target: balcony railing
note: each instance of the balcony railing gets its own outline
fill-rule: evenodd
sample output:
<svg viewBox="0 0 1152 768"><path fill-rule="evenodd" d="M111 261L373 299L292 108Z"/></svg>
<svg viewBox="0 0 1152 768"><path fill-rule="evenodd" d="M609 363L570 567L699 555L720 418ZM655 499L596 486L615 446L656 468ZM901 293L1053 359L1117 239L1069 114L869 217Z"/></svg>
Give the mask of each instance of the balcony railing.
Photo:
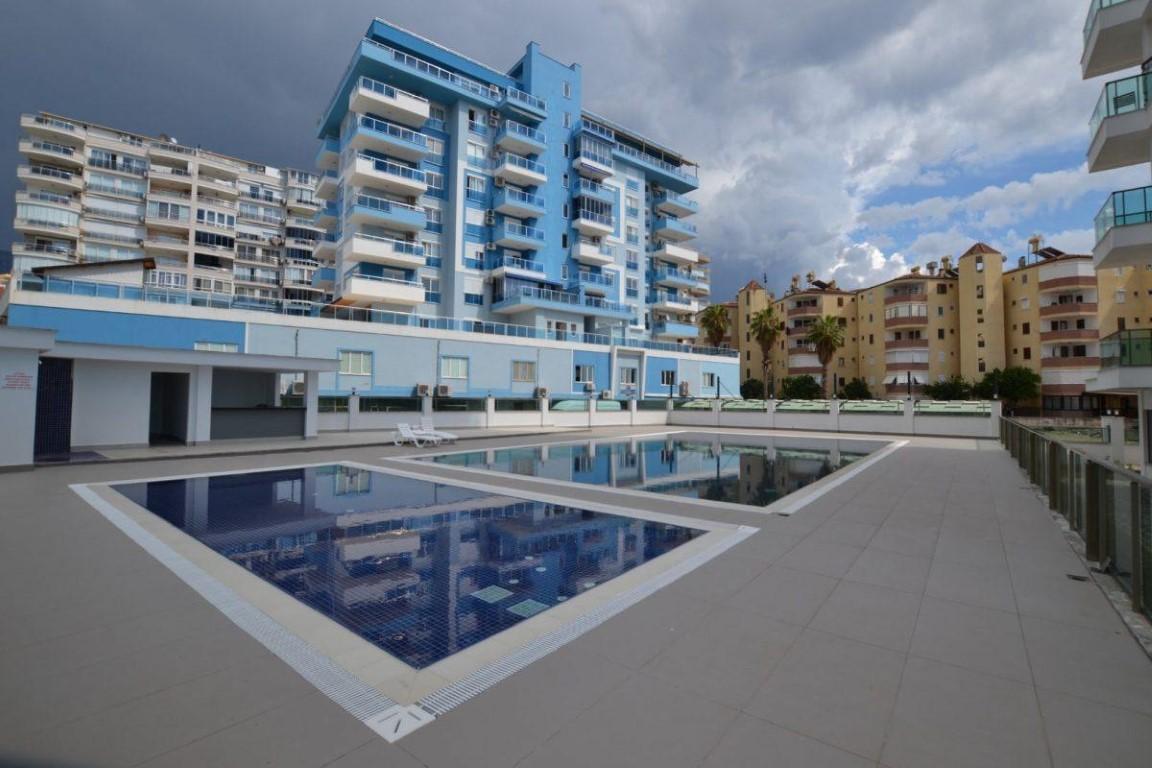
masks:
<svg viewBox="0 0 1152 768"><path fill-rule="evenodd" d="M414 241L409 241L358 232L353 235L357 239L364 239L375 242L386 243L392 248L394 253L421 258L425 256L425 249L423 245Z"/></svg>
<svg viewBox="0 0 1152 768"><path fill-rule="evenodd" d="M1147 107L1151 73L1143 73L1110 82L1105 85L1090 120L1089 133L1090 140L1094 139L1101 124L1105 119L1119 115L1143 110Z"/></svg>
<svg viewBox="0 0 1152 768"><path fill-rule="evenodd" d="M496 269L502 267L534 272L544 272L544 266L539 262L505 255L497 258L492 261L491 269Z"/></svg>
<svg viewBox="0 0 1152 768"><path fill-rule="evenodd" d="M418 213L422 216L425 215L425 210L421 207L410 204L364 194L359 194L348 201L346 208L346 215L355 206L362 207L386 213L391 213L396 210L402 211L406 210Z"/></svg>
<svg viewBox="0 0 1152 768"><path fill-rule="evenodd" d="M343 279L345 287L350 279L361 279L401 286L423 288L421 282L370 274L362 272L359 265L345 272Z"/></svg>
<svg viewBox="0 0 1152 768"><path fill-rule="evenodd" d="M392 123L367 116L361 115L358 122L361 127L374 131L423 148L427 148L427 137L415 131Z"/></svg>
<svg viewBox="0 0 1152 768"><path fill-rule="evenodd" d="M426 182L425 172L422 170L406 166L390 161L378 158L362 153L358 153L356 158L372 163L373 169L379 172L397 176L419 182Z"/></svg>
<svg viewBox="0 0 1152 768"><path fill-rule="evenodd" d="M510 222L503 223L503 230L506 234L518 237L542 242L545 238L544 230L538 228L517 224Z"/></svg>
<svg viewBox="0 0 1152 768"><path fill-rule="evenodd" d="M515 154L509 153L502 153L493 160L492 165L494 169L506 163L537 174L546 175L546 170L543 164Z"/></svg>
<svg viewBox="0 0 1152 768"><path fill-rule="evenodd" d="M613 216L596 212L586 209L581 209L577 211L576 218L602 225L608 227L615 227L615 220Z"/></svg>
<svg viewBox="0 0 1152 768"><path fill-rule="evenodd" d="M76 176L76 174L49 166L34 165L26 166L30 174L41 176L62 179L60 180L72 181Z"/></svg>
<svg viewBox="0 0 1152 768"><path fill-rule="evenodd" d="M733 349L701 347L635 339L624 339L601 334L566 334L535 327L477 320L473 318L450 318L365 308L337 307L325 303L298 301L274 303L254 308L239 297L182 289L150 288L61 278L23 273L16 282L22 290L154 303L262 311L288 315L301 315L351 321L500 336L556 341L569 341L589 344L699 354L735 358L739 352Z"/></svg>
<svg viewBox="0 0 1152 768"><path fill-rule="evenodd" d="M487 99L498 100L500 96L500 89L496 86L484 84L480 82L457 74L419 58L392 48L366 37L363 41L383 51L395 63L428 76L451 84L456 87Z"/></svg>
<svg viewBox="0 0 1152 768"><path fill-rule="evenodd" d="M513 88L508 88L505 93L505 97L507 101L519 103L541 112L545 112L547 107L545 100L520 90Z"/></svg>
<svg viewBox="0 0 1152 768"><path fill-rule="evenodd" d="M31 148L40 151L48 152L67 157L71 157L75 155L75 151L73 148L50 142L34 141L31 144Z"/></svg>
<svg viewBox="0 0 1152 768"><path fill-rule="evenodd" d="M683 165L678 166L644 152L623 144L617 144L613 149L624 155L647 163L673 175L692 182L697 182L697 174L694 166Z"/></svg>
<svg viewBox="0 0 1152 768"><path fill-rule="evenodd" d="M514 201L530 206L543 209L545 206L545 198L541 196L531 194L523 191L506 187L502 189L502 193L507 200Z"/></svg>
<svg viewBox="0 0 1152 768"><path fill-rule="evenodd" d="M685 208L695 211L699 211L699 205L697 201L688 198L682 195L668 191L662 191L657 197L657 204L666 202L670 203L674 203Z"/></svg>
<svg viewBox="0 0 1152 768"><path fill-rule="evenodd" d="M44 126L71 132L75 132L76 128L74 124L59 119L47 117L39 115L35 115L32 120L38 124Z"/></svg>
<svg viewBox="0 0 1152 768"><path fill-rule="evenodd" d="M1099 13L1102 9L1127 2L1130 0L1091 0L1089 9L1083 29L1084 40L1086 43L1094 28Z"/></svg>
<svg viewBox="0 0 1152 768"><path fill-rule="evenodd" d="M378 81L366 76L361 76L359 83L360 87L393 99L397 98L401 95L411 98L424 103L428 103L428 99L413 93L399 89L385 83Z"/></svg>
<svg viewBox="0 0 1152 768"><path fill-rule="evenodd" d="M1149 615L1152 604L1152 537L1147 536L1152 527L1152 481L1045 435L1010 419L1000 419L1000 440L1047 499L1050 509L1062 516L1083 541L1087 560L1099 564L1131 598L1134 609Z"/></svg>
<svg viewBox="0 0 1152 768"><path fill-rule="evenodd" d="M503 125L503 130L509 134L520 136L528 140L542 144L546 144L546 137L544 132L526 125L510 120L506 120Z"/></svg>
<svg viewBox="0 0 1152 768"><path fill-rule="evenodd" d="M1142 187L1112 193L1095 217L1095 234L1097 243L1103 240L1108 231L1115 227L1142 224L1152 222L1152 187Z"/></svg>
<svg viewBox="0 0 1152 768"><path fill-rule="evenodd" d="M1100 348L1101 368L1125 367L1152 367L1152 329L1137 329L1116 332L1100 340Z"/></svg>
<svg viewBox="0 0 1152 768"><path fill-rule="evenodd" d="M604 186L603 184L583 178L579 178L573 185L575 195L591 195L603 197L615 197L615 192Z"/></svg>
<svg viewBox="0 0 1152 768"><path fill-rule="evenodd" d="M615 275L612 273L593 273L585 271L578 271L572 282L579 284L598 285L600 286L611 287L615 285Z"/></svg>
<svg viewBox="0 0 1152 768"><path fill-rule="evenodd" d="M147 175L147 166L142 162L128 162L96 157L90 157L88 162L90 166L97 168L116 171L141 176Z"/></svg>

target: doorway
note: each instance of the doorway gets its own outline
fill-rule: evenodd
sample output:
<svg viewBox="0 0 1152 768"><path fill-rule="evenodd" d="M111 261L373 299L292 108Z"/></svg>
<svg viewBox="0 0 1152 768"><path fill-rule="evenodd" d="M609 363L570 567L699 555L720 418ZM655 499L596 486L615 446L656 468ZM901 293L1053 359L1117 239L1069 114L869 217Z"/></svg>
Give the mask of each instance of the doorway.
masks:
<svg viewBox="0 0 1152 768"><path fill-rule="evenodd" d="M35 420L34 457L35 461L68 461L71 449L71 430L73 399L73 361L69 359L41 357L39 361Z"/></svg>
<svg viewBox="0 0 1152 768"><path fill-rule="evenodd" d="M186 444L187 438L190 373L153 372L151 376L151 387L149 429L149 445Z"/></svg>

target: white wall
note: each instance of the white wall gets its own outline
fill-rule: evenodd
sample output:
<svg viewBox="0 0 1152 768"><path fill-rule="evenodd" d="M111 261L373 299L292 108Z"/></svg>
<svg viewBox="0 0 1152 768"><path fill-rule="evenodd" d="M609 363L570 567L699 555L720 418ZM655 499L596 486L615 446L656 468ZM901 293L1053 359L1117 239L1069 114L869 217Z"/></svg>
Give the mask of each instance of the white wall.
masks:
<svg viewBox="0 0 1152 768"><path fill-rule="evenodd" d="M0 467L29 466L33 463L33 454L35 430L36 394L39 351L34 349L0 348L0 436Z"/></svg>
<svg viewBox="0 0 1152 768"><path fill-rule="evenodd" d="M149 430L152 366L147 364L75 359L73 371L72 446L77 447L148 445Z"/></svg>

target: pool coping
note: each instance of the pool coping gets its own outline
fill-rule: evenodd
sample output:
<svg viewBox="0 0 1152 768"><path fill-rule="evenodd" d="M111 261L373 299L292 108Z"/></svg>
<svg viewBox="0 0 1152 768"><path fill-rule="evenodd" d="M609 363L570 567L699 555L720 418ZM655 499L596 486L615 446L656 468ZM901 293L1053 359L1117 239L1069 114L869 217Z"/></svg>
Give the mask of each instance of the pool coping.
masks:
<svg viewBox="0 0 1152 768"><path fill-rule="evenodd" d="M330 698L391 743L425 725L549 653L560 648L758 532L759 528L635 509L536 491L524 491L481 482L439 478L401 468L350 461L330 461L69 485L76 494L237 625ZM115 490L118 485L330 466L334 464L527 500L575 507L637 519L670 523L705 531L704 535L438 662L417 670L234 562Z"/></svg>
<svg viewBox="0 0 1152 768"><path fill-rule="evenodd" d="M661 496L706 508L769 515L789 516L909 444L911 440L880 436L843 436L827 437L828 433L798 433L786 430L780 435L777 430L750 432L719 432L705 428L672 430L597 438L589 440L563 440L494 447L485 449L467 449L426 453L413 457L379 457L386 467L443 467L472 476L541 483L573 490L592 490L628 498L641 498L649 500ZM790 438L885 443L882 447L867 456L765 506L757 506L664 494L648 491L593 484L454 465L440 465L428 460L441 456L548 446L634 442L646 439L686 434L694 434L724 437Z"/></svg>

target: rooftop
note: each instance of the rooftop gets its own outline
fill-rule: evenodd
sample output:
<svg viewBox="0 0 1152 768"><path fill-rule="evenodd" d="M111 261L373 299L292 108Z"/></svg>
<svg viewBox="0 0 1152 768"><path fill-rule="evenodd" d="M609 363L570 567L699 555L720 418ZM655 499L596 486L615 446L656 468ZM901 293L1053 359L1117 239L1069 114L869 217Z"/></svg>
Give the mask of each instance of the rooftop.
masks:
<svg viewBox="0 0 1152 768"><path fill-rule="evenodd" d="M6 689L5 717L0 720L0 758L17 765L152 766L256 765L299 766L722 766L759 765L769 753L783 765L944 766L1144 765L1152 747L1152 665L1061 528L1003 448L986 440L913 438L907 445L826 491L790 517L703 505L687 499L629 497L628 505L663 513L755 526L759 532L594 629L392 745L319 692L75 495L68 484L315 463L316 452L268 456L255 441L244 455L224 457L171 448L149 455L152 461L49 468L0 475L6 526L0 597L0 662ZM328 442L323 458L386 466L411 450ZM507 476L496 481L519 494L553 493L549 483ZM523 444L525 439L486 434L468 448ZM612 492L591 487L578 493L588 502L620 503ZM437 466L439 479L461 479L460 470ZM573 439L565 433L531 441Z"/></svg>

